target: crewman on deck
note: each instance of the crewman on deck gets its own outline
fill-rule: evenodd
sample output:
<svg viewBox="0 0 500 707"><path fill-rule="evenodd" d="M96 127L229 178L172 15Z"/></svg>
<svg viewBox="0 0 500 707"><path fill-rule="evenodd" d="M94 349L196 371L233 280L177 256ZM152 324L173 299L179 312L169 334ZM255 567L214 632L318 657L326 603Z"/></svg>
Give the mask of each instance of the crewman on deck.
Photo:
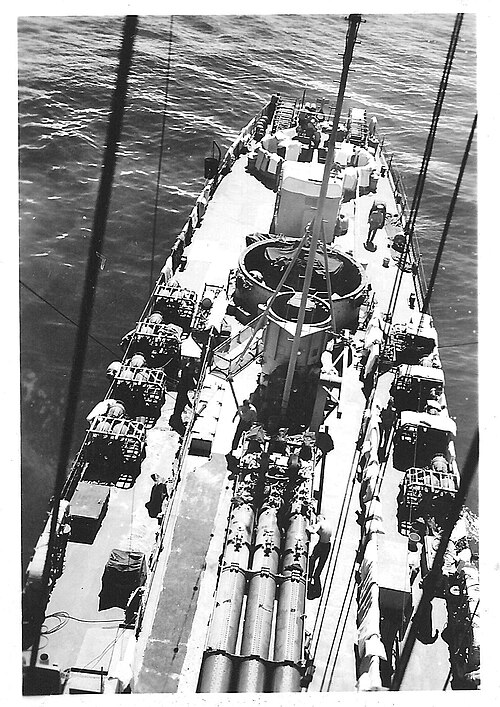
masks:
<svg viewBox="0 0 500 707"><path fill-rule="evenodd" d="M319 537L317 542L310 557L309 564L309 582L316 583L320 578L320 576L330 552L331 546L331 541L332 529L330 524L322 514L317 515L317 522L307 528L309 533L317 533Z"/></svg>
<svg viewBox="0 0 500 707"><path fill-rule="evenodd" d="M169 422L175 428L177 423L182 421L182 414L186 406L193 407L188 395L188 391L194 389L196 385L195 376L195 367L192 362L188 362L182 371L177 387L177 396L172 415Z"/></svg>
<svg viewBox="0 0 500 707"><path fill-rule="evenodd" d="M249 430L257 420L257 413L256 408L252 405L248 399L245 399L242 404L238 408L233 419L233 423L238 415L240 419L238 423L234 437L232 442L231 451L235 450L237 447L240 439L243 432Z"/></svg>
<svg viewBox="0 0 500 707"><path fill-rule="evenodd" d="M382 228L384 226L386 218L386 205L382 202L375 201L370 210L368 218L369 228L365 247L369 250L375 250L372 246L377 230Z"/></svg>
<svg viewBox="0 0 500 707"><path fill-rule="evenodd" d="M380 442L379 447L381 460L385 459L387 455L388 442L389 442L391 431L395 423L397 414L393 398L390 397L386 407L381 410L380 415L381 420L380 433Z"/></svg>
<svg viewBox="0 0 500 707"><path fill-rule="evenodd" d="M162 510L163 503L168 495L167 486L164 478L155 473L151 475L154 484L152 488L149 501L145 505L149 515L152 518L158 518L158 522L161 522L160 514Z"/></svg>

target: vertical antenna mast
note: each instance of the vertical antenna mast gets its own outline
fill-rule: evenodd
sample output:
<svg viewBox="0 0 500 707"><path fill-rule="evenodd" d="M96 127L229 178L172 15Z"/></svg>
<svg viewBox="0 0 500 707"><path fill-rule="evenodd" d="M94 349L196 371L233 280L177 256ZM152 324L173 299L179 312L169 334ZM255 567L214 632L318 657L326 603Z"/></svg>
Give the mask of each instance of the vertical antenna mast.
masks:
<svg viewBox="0 0 500 707"><path fill-rule="evenodd" d="M313 271L314 262L322 221L322 217L324 209L331 170L334 161L335 151L335 140L341 113L348 74L359 27L361 20L361 14L352 14L348 16L349 26L347 31L342 70L328 152L326 158L322 182L318 199L317 210L314 220L312 233L299 312L287 373L283 395L281 412L284 417L287 411L300 344L300 340L305 317L307 299Z"/></svg>

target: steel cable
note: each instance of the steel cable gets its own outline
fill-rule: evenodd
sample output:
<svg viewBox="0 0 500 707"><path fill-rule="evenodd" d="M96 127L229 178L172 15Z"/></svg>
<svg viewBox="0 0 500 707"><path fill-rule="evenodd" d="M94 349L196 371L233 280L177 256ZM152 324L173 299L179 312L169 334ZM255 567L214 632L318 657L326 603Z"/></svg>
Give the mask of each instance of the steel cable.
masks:
<svg viewBox="0 0 500 707"><path fill-rule="evenodd" d="M445 223L435 259L432 273L422 307L422 313L426 313L428 309L441 259L457 199L468 158L476 126L477 122L477 113L475 114L464 153L461 164Z"/></svg>
<svg viewBox="0 0 500 707"><path fill-rule="evenodd" d="M169 44L167 64L167 69L162 122L162 127L159 156L156 187L155 201L153 217L152 240L152 248L150 262L149 292L152 292L154 264L156 245L157 217L159 198L160 184L162 169L163 154L166 120L166 113L168 100L171 66L173 15L170 17L169 40Z"/></svg>
<svg viewBox="0 0 500 707"><path fill-rule="evenodd" d="M76 322L65 314L33 289L21 280L18 281L22 286L55 311L61 316L75 326L79 326ZM92 340L110 353L116 358L116 352L114 352L104 344L95 337L89 333L88 337Z"/></svg>
<svg viewBox="0 0 500 707"><path fill-rule="evenodd" d="M353 493L355 480L355 468L357 461L358 452L356 450L351 466L351 470L348 477L341 508L330 555L327 566L326 577L329 577L328 591L322 593L312 633L312 638L316 634L315 646L312 652L312 658L314 662L319 643L319 639L326 613L326 610L332 586L343 536L347 519L347 510L350 505ZM333 553L333 548L337 549ZM321 620L319 618L321 612ZM339 532L341 525L340 535Z"/></svg>
<svg viewBox="0 0 500 707"><path fill-rule="evenodd" d="M336 653L331 670L330 678L327 689L329 690L333 678L333 674L340 649L340 645L345 629L355 588L355 584L351 590L352 579L355 574L355 569L366 536L362 534L358 546L354 561L352 565L350 576L344 596L342 605L334 632L320 688L321 691L326 681L326 675L330 668L330 664L335 642L338 632L345 606L348 599L349 593L351 593L347 607L347 612L345 616ZM372 505L380 490L387 466L387 458L382 471L378 476L373 496L368 503L366 517L369 517ZM352 480L351 497L354 488L355 476ZM335 570L335 566L330 581L329 594ZM344 532L347 515L346 515L342 532ZM321 626L324 618L324 614L321 624Z"/></svg>
<svg viewBox="0 0 500 707"><path fill-rule="evenodd" d="M398 269L391 294L388 310L388 330L391 323L400 289L402 278L406 265L410 250L413 244L413 238L416 220L424 188L427 173L442 107L458 39L463 18L463 13L458 13L456 17L441 80L439 87L425 149L409 215L405 225L405 245L398 262Z"/></svg>
<svg viewBox="0 0 500 707"><path fill-rule="evenodd" d="M340 650L340 648L351 606L356 586L355 581L353 584L354 569L354 565L353 567L349 581L348 588L344 597L341 612L335 633L337 633L341 615L348 597L349 591L350 593L349 600L347 604L347 609L345 615L341 633L337 648L331 669L330 678L328 684L327 691L329 691L332 683L336 665ZM331 650L329 656L330 659L334 643L332 640ZM324 682L322 682L321 689L322 689ZM326 675L326 668L325 670L325 677ZM350 588L352 584L352 590Z"/></svg>

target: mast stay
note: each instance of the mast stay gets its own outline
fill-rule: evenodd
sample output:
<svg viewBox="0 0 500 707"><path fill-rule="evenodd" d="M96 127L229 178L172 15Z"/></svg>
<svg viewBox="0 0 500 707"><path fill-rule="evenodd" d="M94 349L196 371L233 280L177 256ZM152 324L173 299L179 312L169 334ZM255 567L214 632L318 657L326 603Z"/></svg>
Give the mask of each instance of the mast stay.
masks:
<svg viewBox="0 0 500 707"><path fill-rule="evenodd" d="M353 52L361 19L361 14L351 14L348 18L349 25L346 37L346 44L343 59L343 65L330 139L328 152L326 158L316 213L314 219L311 239L300 305L293 343L288 366L283 395L281 413L285 417L288 407L300 344L302 330L305 318L307 301L313 270L315 257L322 224L322 217L325 205L331 170L334 162L335 152L335 140L341 113L350 64L352 60ZM328 269L326 275L328 280Z"/></svg>

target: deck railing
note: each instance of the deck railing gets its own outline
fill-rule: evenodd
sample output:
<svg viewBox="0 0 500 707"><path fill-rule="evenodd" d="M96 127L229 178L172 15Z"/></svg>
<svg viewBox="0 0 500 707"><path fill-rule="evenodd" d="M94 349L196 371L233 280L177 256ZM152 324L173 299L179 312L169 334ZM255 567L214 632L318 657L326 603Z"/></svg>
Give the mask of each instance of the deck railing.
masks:
<svg viewBox="0 0 500 707"><path fill-rule="evenodd" d="M411 208L406 191L402 175L394 160L394 153L389 154L385 146L383 138L380 142L381 155L385 161L389 174L389 178L394 194L400 222L402 229L406 226ZM420 250L417 233L414 231L409 256L409 262L412 266L416 295L418 305L421 309L427 289L427 282Z"/></svg>

